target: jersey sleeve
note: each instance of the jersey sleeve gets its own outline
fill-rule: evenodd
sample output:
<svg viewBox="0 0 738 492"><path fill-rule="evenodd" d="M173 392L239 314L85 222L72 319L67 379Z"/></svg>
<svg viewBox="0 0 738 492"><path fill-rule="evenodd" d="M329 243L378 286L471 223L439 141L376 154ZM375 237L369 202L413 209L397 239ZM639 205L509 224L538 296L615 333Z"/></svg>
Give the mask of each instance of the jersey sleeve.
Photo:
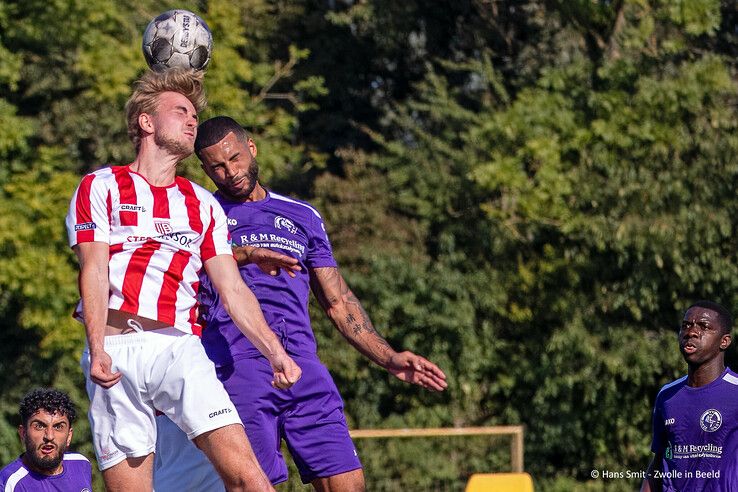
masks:
<svg viewBox="0 0 738 492"><path fill-rule="evenodd" d="M651 449L652 453L659 454L664 450L664 441L663 437L665 432L664 421L662 417L661 407L662 403L661 394L659 394L656 399L652 417L652 425L653 431Z"/></svg>
<svg viewBox="0 0 738 492"><path fill-rule="evenodd" d="M321 216L314 214L311 218L309 234L308 251L305 259L305 263L308 268L333 267L338 267L334 258L331 245Z"/></svg>
<svg viewBox="0 0 738 492"><path fill-rule="evenodd" d="M93 173L85 176L72 197L66 219L66 224L70 246L74 246L80 243L91 242L100 242L109 243L110 235L110 191L104 180Z"/></svg>
<svg viewBox="0 0 738 492"><path fill-rule="evenodd" d="M226 216L220 204L215 199L210 198L207 204L210 208L210 218L208 226L204 233L204 236L200 252L202 261L204 262L213 257L218 255L225 254L232 255L231 237L227 227L227 221Z"/></svg>

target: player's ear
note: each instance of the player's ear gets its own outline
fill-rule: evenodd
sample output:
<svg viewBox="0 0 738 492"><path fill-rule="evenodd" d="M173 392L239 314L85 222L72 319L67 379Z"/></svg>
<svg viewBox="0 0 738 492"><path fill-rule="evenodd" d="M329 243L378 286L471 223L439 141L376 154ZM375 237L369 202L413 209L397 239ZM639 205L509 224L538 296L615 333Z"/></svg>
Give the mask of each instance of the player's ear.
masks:
<svg viewBox="0 0 738 492"><path fill-rule="evenodd" d="M252 157L256 157L257 156L257 152L258 150L255 143L253 139L249 138L247 144L247 145L252 156Z"/></svg>
<svg viewBox="0 0 738 492"><path fill-rule="evenodd" d="M732 341L732 339L731 334L724 334L722 338L720 344L720 349L722 350L726 350L730 345Z"/></svg>
<svg viewBox="0 0 738 492"><path fill-rule="evenodd" d="M26 431L24 425L19 425L18 428L18 433L20 438L22 442L25 441Z"/></svg>
<svg viewBox="0 0 738 492"><path fill-rule="evenodd" d="M149 133L153 133L154 129L153 124L153 119L151 115L147 113L141 113L138 117L138 122L139 126L144 132Z"/></svg>
<svg viewBox="0 0 738 492"><path fill-rule="evenodd" d="M70 424L69 433L67 437L66 442L67 447L69 447L71 443L73 436L73 428Z"/></svg>

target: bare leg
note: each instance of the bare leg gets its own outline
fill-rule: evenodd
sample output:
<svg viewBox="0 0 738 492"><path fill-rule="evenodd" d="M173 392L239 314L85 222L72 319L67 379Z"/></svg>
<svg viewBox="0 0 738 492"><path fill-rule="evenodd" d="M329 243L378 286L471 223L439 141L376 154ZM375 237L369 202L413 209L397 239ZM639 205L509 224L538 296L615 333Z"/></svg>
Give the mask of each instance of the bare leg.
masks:
<svg viewBox="0 0 738 492"><path fill-rule="evenodd" d="M249 443L242 426L238 424L231 424L197 436L193 441L206 455L222 478L226 488L230 492L251 492L274 491L274 489L258 463Z"/></svg>
<svg viewBox="0 0 738 492"><path fill-rule="evenodd" d="M313 486L317 492L365 492L365 483L363 471L361 468L329 477L317 478L312 481Z"/></svg>
<svg viewBox="0 0 738 492"><path fill-rule="evenodd" d="M129 458L103 471L102 473L107 492L150 492L153 490L152 479L154 457L153 453L146 456L134 458Z"/></svg>

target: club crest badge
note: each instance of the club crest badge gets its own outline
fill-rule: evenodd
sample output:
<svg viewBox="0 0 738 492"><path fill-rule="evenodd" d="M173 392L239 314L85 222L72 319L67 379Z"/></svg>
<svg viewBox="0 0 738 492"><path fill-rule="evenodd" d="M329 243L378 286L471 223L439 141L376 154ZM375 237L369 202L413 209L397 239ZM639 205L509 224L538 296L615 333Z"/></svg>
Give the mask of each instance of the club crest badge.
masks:
<svg viewBox="0 0 738 492"><path fill-rule="evenodd" d="M709 409L702 414L700 418L700 425L703 430L707 432L714 432L718 430L721 426L722 422L722 417L719 411L715 409Z"/></svg>

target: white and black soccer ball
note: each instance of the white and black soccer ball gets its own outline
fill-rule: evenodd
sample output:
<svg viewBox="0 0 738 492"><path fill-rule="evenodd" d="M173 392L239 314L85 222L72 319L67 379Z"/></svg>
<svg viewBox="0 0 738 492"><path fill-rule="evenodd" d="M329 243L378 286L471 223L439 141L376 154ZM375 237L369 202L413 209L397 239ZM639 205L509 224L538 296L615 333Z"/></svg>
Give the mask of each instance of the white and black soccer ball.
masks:
<svg viewBox="0 0 738 492"><path fill-rule="evenodd" d="M186 10L170 10L159 15L149 23L144 33L142 46L145 59L150 67L155 70L163 70L169 68L188 68L196 70L205 70L211 58L212 46L212 35L205 21L195 14Z"/></svg>

